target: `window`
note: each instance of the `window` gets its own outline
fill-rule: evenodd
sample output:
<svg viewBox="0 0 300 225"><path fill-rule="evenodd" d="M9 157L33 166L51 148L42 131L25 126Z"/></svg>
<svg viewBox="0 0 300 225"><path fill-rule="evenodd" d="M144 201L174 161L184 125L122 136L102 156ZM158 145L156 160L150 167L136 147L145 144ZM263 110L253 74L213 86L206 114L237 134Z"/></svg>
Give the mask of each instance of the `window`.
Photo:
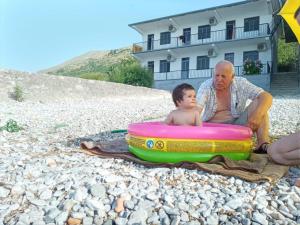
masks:
<svg viewBox="0 0 300 225"><path fill-rule="evenodd" d="M252 17L250 18L245 18L244 21L244 32L253 31L259 30L259 17Z"/></svg>
<svg viewBox="0 0 300 225"><path fill-rule="evenodd" d="M211 34L210 35L211 31L211 27L210 25L207 25L203 26L198 26L198 39L201 39L210 38Z"/></svg>
<svg viewBox="0 0 300 225"><path fill-rule="evenodd" d="M160 60L160 73L170 72L170 62L166 60Z"/></svg>
<svg viewBox="0 0 300 225"><path fill-rule="evenodd" d="M228 61L230 61L234 66L234 53L225 53L224 59Z"/></svg>
<svg viewBox="0 0 300 225"><path fill-rule="evenodd" d="M171 43L171 33L169 32L163 32L161 33L160 34L160 45L169 44Z"/></svg>
<svg viewBox="0 0 300 225"><path fill-rule="evenodd" d="M209 58L206 56L197 56L197 70L200 70L209 69Z"/></svg>
<svg viewBox="0 0 300 225"><path fill-rule="evenodd" d="M148 61L148 70L152 73L154 73L154 61Z"/></svg>
<svg viewBox="0 0 300 225"><path fill-rule="evenodd" d="M243 61L247 60L248 59L252 61L255 61L259 59L258 51L247 51L243 53Z"/></svg>

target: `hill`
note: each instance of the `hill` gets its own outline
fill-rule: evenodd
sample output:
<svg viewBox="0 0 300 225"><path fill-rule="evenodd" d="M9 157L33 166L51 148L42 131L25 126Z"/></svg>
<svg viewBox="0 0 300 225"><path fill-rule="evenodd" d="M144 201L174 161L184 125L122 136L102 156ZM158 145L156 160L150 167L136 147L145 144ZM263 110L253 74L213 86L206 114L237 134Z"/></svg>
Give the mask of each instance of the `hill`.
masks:
<svg viewBox="0 0 300 225"><path fill-rule="evenodd" d="M117 98L121 99L126 98L135 98L138 96L144 96L148 98L155 97L164 96L168 98L170 97L170 92L143 87L136 87L129 85L104 81L80 79L81 78L73 77L55 76L47 74L39 74L0 69L0 103L9 101L11 102L15 102L12 97L16 85L20 86L24 96L25 102L48 102L68 100L75 101L80 100L111 98Z"/></svg>
<svg viewBox="0 0 300 225"><path fill-rule="evenodd" d="M131 58L133 57L130 54L130 47L125 47L127 48L123 48L107 51L92 51L69 60L59 65L43 70L42 70L37 73L42 73L67 76L78 77L91 79L106 80L107 74L111 66L118 64L121 60Z"/></svg>

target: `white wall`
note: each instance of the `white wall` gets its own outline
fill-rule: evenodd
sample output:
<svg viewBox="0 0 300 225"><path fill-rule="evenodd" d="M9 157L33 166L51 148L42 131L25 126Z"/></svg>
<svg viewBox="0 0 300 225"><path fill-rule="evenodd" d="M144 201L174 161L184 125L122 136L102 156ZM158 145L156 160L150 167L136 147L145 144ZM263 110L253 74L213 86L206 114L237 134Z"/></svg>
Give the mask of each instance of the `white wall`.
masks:
<svg viewBox="0 0 300 225"><path fill-rule="evenodd" d="M230 11L226 10L226 12L222 13L222 18L217 17L218 21L218 25L211 26L211 31L217 31L226 29L226 21L236 20L236 27L244 27L244 19L246 18L259 16L259 24L269 23L269 25L272 21L272 15L268 15L268 12L266 7L257 8L253 9L249 8L249 10L238 11L233 8ZM171 37L179 37L182 33L184 28L191 28L191 34L198 34L198 26L206 25L210 24L208 22L209 16L205 13L199 13L198 20L196 20L192 16L189 20L189 15L186 16L184 20L181 21L180 18L176 19L178 25L176 32L171 32ZM152 30L147 32L142 35L143 42L147 41L148 34L154 34L154 40L160 40L160 33L168 31L168 25L163 26L157 25L156 27L154 23ZM159 24L159 20L157 23ZM210 14L213 15L215 14Z"/></svg>
<svg viewBox="0 0 300 225"><path fill-rule="evenodd" d="M233 43L231 47L225 48L221 48L217 49L217 53L218 53L217 57L211 58L210 59L210 68L213 68L216 64L219 61L224 59L225 52L226 53L234 52L234 64L235 66L239 66L243 65L243 52L246 51L254 51L258 48L256 44L248 44L243 43L242 46L238 46L238 45ZM188 53L184 53L177 57L176 61L170 63L170 71L182 70L181 69L181 58L188 57L190 57L190 61L189 68L192 69L196 69L197 57L198 56L205 56L207 55L207 51L208 50L204 49L200 51L196 51L195 48L190 48L190 52ZM147 62L150 61L154 61L154 72L159 72L159 68L160 60L165 60L165 55L154 57L149 57L149 58L141 62L143 66L147 66ZM267 63L268 61L272 61L271 54L271 50L269 47L268 50L263 52L259 52L259 58L263 64Z"/></svg>
<svg viewBox="0 0 300 225"><path fill-rule="evenodd" d="M189 67L191 70L196 69L196 64L197 56L206 56L208 48L210 48L213 43L191 47L176 48L178 45L172 45L172 39L175 43L176 38L183 34L182 33L184 28L191 28L191 35L195 34L195 38L194 43L192 37L192 45L197 44L198 38L196 34L198 33L198 26L205 25L209 25L208 21L211 16L215 16L218 20L218 24L211 27L211 32L218 31L226 29L226 21L235 20L236 28L240 27L244 27L244 19L247 18L259 16L259 24L272 23L272 16L268 10L267 2L262 0L256 2L252 2L248 4L244 4L231 7L220 8L216 11L205 11L191 14L187 14L172 18L176 23L177 30L171 33L171 42L170 46L165 45L160 46L158 42L155 45L154 49L165 48L165 50L153 52L144 52L141 61L142 65L147 66L147 61L154 61L154 72L159 72L159 68L160 60L165 60L168 53L166 50L169 48L174 48L170 51L176 51L175 57L177 57L176 61L170 63L170 71L177 71L181 70L181 59L185 57L190 57L190 62ZM257 44L261 42L266 42L268 46L268 50L259 52L259 58L264 64L273 60L272 58L269 40L263 38L245 39L249 37L245 37L244 41L234 40L227 42L223 41L215 42L216 50L218 54L217 57L211 58L209 67L213 68L219 61L224 59L224 54L234 52L234 66L243 66L243 52L248 51L257 51ZM142 36L144 43L144 49L146 45L148 34L154 34L154 40L160 40L160 33L168 31L169 19L167 19L159 20L150 23L140 24L139 27L145 32ZM225 40L225 31L223 34Z"/></svg>

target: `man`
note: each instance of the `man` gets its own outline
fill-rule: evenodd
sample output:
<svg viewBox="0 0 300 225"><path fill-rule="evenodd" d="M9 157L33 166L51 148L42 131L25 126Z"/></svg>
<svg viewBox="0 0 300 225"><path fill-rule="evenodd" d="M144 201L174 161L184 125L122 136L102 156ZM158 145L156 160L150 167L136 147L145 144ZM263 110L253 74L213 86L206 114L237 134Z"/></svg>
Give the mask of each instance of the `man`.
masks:
<svg viewBox="0 0 300 225"><path fill-rule="evenodd" d="M236 78L234 75L234 67L231 62L225 60L218 62L215 68L215 72L213 78L206 81L199 88L197 96L198 104L198 109L201 114L204 108L202 120L207 122L232 124L248 126L252 131L256 133L257 139L257 146L254 152L257 153L262 153L266 154L269 141L269 122L268 111L272 104L272 97L269 93L247 81L247 79L240 77ZM246 103L248 99L253 100L246 109Z"/></svg>

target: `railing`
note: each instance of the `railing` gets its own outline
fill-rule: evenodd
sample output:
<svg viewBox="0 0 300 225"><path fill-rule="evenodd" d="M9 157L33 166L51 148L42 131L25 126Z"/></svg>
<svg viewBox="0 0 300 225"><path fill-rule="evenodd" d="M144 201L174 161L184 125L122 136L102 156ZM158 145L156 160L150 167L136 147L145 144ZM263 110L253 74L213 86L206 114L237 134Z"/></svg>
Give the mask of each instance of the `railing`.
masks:
<svg viewBox="0 0 300 225"><path fill-rule="evenodd" d="M154 80L158 81L161 80L173 80L184 79L205 78L209 78L213 76L214 72L214 68L210 68L208 69L198 70L194 69L188 70L179 70L167 72L154 72ZM271 62L267 62L266 64L263 64L262 68L259 74L254 74L256 75L265 74L269 74L271 71ZM243 66L235 66L235 75L237 76L241 76L246 75Z"/></svg>
<svg viewBox="0 0 300 225"><path fill-rule="evenodd" d="M259 74L256 75L263 74L267 74L271 73L271 69L272 63L270 62L266 62L268 63L262 64L262 67ZM234 66L235 68L235 74L236 76L240 76L247 75L244 70L244 66Z"/></svg>
<svg viewBox="0 0 300 225"><path fill-rule="evenodd" d="M265 23L259 25L258 30L249 31L245 31L245 27L238 27L230 29L219 30L215 31L211 31L209 35L204 36L198 33L189 35L189 38L181 36L177 37L171 37L169 43L164 44L165 41L159 40L161 39L137 43L133 44L132 52L134 53L150 51L164 49L179 47L189 46L194 45L199 45L211 43L227 41L234 40L239 40L252 38L268 36L270 32L269 24Z"/></svg>

